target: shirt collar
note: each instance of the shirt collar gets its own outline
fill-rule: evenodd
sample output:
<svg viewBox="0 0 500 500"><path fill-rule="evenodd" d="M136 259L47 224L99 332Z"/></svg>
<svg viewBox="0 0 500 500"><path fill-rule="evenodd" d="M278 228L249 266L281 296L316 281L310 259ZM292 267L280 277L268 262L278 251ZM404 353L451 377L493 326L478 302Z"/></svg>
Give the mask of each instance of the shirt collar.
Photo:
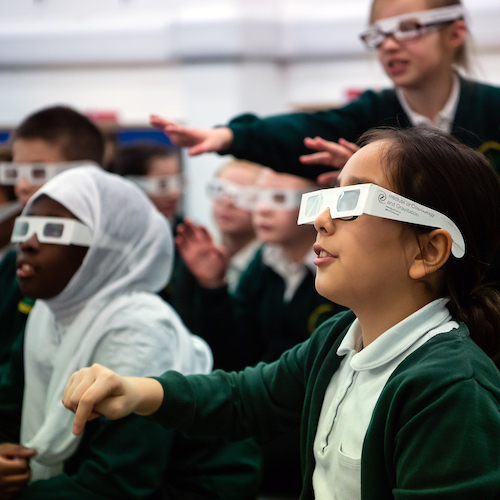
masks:
<svg viewBox="0 0 500 500"><path fill-rule="evenodd" d="M254 256L258 248L262 244L257 240L253 240L233 255L230 260L229 266L241 272L247 268L250 261Z"/></svg>
<svg viewBox="0 0 500 500"><path fill-rule="evenodd" d="M451 320L451 315L446 305L449 299L441 298L433 301L406 318L386 331L361 351L355 353L351 360L351 367L357 371L374 369L382 366L396 358L427 333L438 328ZM352 324L336 352L339 356L343 356L353 351L357 351L356 347L361 345L361 329L357 318Z"/></svg>
<svg viewBox="0 0 500 500"><path fill-rule="evenodd" d="M456 73L454 73L453 78L452 90L448 99L444 106L436 116L434 122L422 115L417 113L413 110L410 107L404 96L402 89L397 87L396 92L399 101L405 112L414 126L420 126L424 125L437 128L448 133L451 132L453 122L458 104L460 93L460 80Z"/></svg>

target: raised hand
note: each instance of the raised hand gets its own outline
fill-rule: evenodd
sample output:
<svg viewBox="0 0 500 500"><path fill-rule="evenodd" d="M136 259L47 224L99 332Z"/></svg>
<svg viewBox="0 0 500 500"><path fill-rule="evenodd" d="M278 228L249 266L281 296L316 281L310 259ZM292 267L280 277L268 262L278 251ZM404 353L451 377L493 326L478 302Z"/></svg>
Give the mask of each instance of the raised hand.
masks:
<svg viewBox="0 0 500 500"><path fill-rule="evenodd" d="M170 139L173 144L179 147L188 147L188 155L193 156L208 152L222 152L226 150L231 146L233 139L233 132L227 127L221 127L210 129L200 129L193 127L184 126L160 117L156 115L151 115L150 120L150 124L154 127L161 129Z"/></svg>
<svg viewBox="0 0 500 500"><path fill-rule="evenodd" d="M160 383L154 379L133 377L122 377L101 365L95 364L90 367L81 369L72 375L65 388L62 400L64 406L75 413L74 425L72 430L75 435L81 434L87 421L90 421L102 415L110 419L117 419L122 418L132 413L136 413L140 415L149 415L158 409L163 399L163 389Z"/></svg>
<svg viewBox="0 0 500 500"><path fill-rule="evenodd" d="M353 143L341 138L338 143L326 140L319 137L311 138L308 137L304 139L304 143L308 148L318 151L315 153L300 156L300 161L304 164L308 165L313 164L319 164L329 166L336 170L320 175L317 179L318 183L324 185L332 185L338 176L341 170L347 161L359 148Z"/></svg>
<svg viewBox="0 0 500 500"><path fill-rule="evenodd" d="M188 268L198 281L201 286L205 288L216 288L225 284L225 277L228 266L229 258L225 248L215 244L212 237L204 226L194 224L190 219L186 218L183 224L178 225L175 240L177 248L183 260Z"/></svg>
<svg viewBox="0 0 500 500"><path fill-rule="evenodd" d="M29 462L32 457L36 455L36 451L14 443L2 443L0 446L0 498L8 500L12 498L22 490L30 479L30 469Z"/></svg>

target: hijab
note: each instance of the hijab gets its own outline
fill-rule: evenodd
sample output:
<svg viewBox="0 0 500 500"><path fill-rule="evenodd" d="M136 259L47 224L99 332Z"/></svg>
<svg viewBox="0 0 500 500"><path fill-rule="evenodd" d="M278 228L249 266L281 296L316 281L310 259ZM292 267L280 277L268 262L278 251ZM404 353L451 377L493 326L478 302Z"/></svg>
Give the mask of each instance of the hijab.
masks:
<svg viewBox="0 0 500 500"><path fill-rule="evenodd" d="M61 473L64 461L75 452L81 438L71 434L73 414L63 407L61 400L65 384L74 371L98 362L126 376L153 376L172 369L185 373L209 373L212 365L211 352L205 342L189 332L173 309L155 294L167 284L170 277L174 255L172 235L168 222L141 190L128 180L94 166L81 166L63 172L45 184L29 201L23 212L27 213L35 200L44 195L60 203L92 231L92 242L81 265L60 294L47 300L37 300L27 322L24 347L25 383L21 423L21 444L38 450L32 462L32 480L46 478Z"/></svg>

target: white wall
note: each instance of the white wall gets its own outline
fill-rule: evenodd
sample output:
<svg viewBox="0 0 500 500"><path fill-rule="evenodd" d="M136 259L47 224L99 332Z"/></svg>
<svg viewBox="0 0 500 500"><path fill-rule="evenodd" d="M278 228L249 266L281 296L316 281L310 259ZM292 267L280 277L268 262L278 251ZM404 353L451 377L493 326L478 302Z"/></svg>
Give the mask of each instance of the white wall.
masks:
<svg viewBox="0 0 500 500"><path fill-rule="evenodd" d="M189 0L40 0L0 0L0 126L13 126L29 113L44 106L60 103L71 105L82 111L107 110L117 111L121 124L145 125L151 112L202 127L223 123L234 114L249 111L265 114L285 111L296 105L343 102L347 88L381 87L390 84L373 57L365 52L356 35L365 26L370 0ZM463 0L469 11L470 26L478 47L479 68L475 76L482 80L500 84L500 32L497 21L500 17L500 2L496 0ZM186 160L190 188L186 201L186 213L209 224L208 203L204 198L204 186L214 169L225 160L215 154Z"/></svg>

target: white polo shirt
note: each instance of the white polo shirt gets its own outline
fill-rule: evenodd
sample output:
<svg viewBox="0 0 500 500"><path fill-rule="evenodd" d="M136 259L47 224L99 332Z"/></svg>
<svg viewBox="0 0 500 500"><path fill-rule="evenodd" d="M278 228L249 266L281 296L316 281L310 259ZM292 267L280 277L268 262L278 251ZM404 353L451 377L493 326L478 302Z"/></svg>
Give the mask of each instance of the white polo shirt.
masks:
<svg viewBox="0 0 500 500"><path fill-rule="evenodd" d="M352 324L337 351L338 356L345 356L330 382L325 394L314 444L315 469L313 475L313 487L316 500L355 500L361 498L361 457L364 438L376 403L389 377L402 361L425 342L437 334L447 332L459 326L452 318L446 306L448 299L436 299L385 332L361 351L362 339L359 323L357 319Z"/></svg>

